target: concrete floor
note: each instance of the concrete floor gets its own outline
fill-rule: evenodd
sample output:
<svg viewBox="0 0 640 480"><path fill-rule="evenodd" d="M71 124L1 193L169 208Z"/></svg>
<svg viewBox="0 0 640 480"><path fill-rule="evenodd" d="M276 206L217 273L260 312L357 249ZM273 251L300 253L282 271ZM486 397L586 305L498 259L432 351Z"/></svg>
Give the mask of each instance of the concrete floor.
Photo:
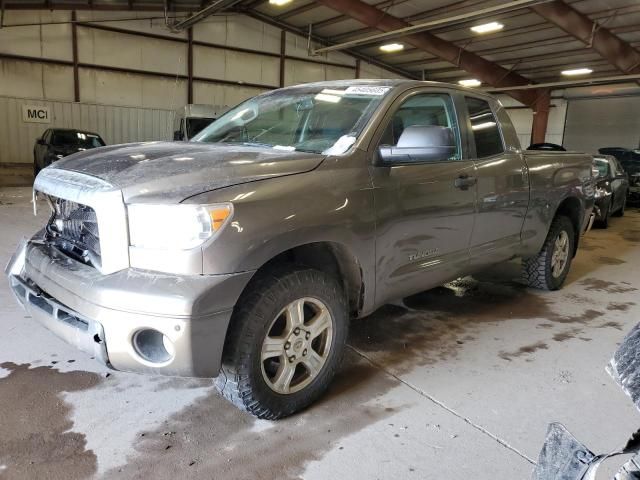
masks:
<svg viewBox="0 0 640 480"><path fill-rule="evenodd" d="M638 322L638 296L640 253L640 212L631 209L623 219L614 219L609 230L593 230L584 240L564 290L552 293L529 290L512 280L518 276L517 264L509 263L484 274L406 299L403 306L389 306L352 325L346 364L325 398L306 412L279 422L259 421L236 410L217 396L209 381L145 376L109 371L48 333L23 313L10 294L4 276L0 284L0 478L105 478L328 479L421 479L425 478L528 479L550 421L560 421L596 452L609 451L625 441L640 419L633 405L603 370L621 338ZM28 236L43 224L45 207L38 218L32 217L29 188L0 188L0 264L4 265L21 235Z"/></svg>

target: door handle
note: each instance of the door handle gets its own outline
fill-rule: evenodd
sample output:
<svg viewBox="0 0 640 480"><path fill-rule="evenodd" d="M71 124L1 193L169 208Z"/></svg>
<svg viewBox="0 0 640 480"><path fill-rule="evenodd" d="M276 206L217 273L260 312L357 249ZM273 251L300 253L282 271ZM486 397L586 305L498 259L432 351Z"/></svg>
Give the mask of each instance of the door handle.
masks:
<svg viewBox="0 0 640 480"><path fill-rule="evenodd" d="M477 178L466 175L460 175L454 182L454 186L462 190L468 190L468 188L474 185L475 185Z"/></svg>

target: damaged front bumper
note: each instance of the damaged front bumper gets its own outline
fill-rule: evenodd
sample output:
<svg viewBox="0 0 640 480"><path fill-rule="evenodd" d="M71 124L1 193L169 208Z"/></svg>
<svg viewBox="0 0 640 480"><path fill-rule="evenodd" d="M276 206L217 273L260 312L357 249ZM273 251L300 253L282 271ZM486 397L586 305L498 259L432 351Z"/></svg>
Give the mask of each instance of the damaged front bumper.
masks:
<svg viewBox="0 0 640 480"><path fill-rule="evenodd" d="M178 276L127 269L106 276L89 266L68 257L54 247L43 243L34 237L31 241L22 243L11 259L6 270L11 288L19 301L32 317L67 342L88 353L103 363L117 370L180 376L215 377L219 371L226 332L234 304L251 277L252 272L224 275L209 275Z"/></svg>

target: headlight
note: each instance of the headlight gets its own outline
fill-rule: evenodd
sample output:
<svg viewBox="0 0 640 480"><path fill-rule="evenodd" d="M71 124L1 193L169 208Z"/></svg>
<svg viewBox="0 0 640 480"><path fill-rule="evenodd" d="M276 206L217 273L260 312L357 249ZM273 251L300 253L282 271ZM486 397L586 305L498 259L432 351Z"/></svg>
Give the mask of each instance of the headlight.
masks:
<svg viewBox="0 0 640 480"><path fill-rule="evenodd" d="M199 205L180 204L175 205L131 204L127 206L129 226L130 245L143 248L185 250L199 246L222 230L232 217L233 209L231 204Z"/></svg>
<svg viewBox="0 0 640 480"><path fill-rule="evenodd" d="M596 187L595 192L595 198L601 198L606 196L610 194L605 190L606 189L600 187Z"/></svg>

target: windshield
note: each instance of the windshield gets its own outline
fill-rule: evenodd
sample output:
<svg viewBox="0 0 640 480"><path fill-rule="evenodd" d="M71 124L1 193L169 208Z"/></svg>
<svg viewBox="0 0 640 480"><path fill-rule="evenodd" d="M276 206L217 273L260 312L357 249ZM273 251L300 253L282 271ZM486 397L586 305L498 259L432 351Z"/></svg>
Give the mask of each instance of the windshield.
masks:
<svg viewBox="0 0 640 480"><path fill-rule="evenodd" d="M602 160L596 159L594 163L598 171L598 177L605 177L608 175L609 167L608 163L606 160Z"/></svg>
<svg viewBox="0 0 640 480"><path fill-rule="evenodd" d="M102 139L97 135L88 133L73 131L58 131L53 134L51 143L55 146L68 146L88 149L93 148L100 147L105 145Z"/></svg>
<svg viewBox="0 0 640 480"><path fill-rule="evenodd" d="M192 139L197 142L230 143L264 146L278 149L302 151L317 153L336 154L344 153L351 146L390 87L384 86L354 85L350 86L344 85L330 87L313 85L275 91L248 100L228 112Z"/></svg>

